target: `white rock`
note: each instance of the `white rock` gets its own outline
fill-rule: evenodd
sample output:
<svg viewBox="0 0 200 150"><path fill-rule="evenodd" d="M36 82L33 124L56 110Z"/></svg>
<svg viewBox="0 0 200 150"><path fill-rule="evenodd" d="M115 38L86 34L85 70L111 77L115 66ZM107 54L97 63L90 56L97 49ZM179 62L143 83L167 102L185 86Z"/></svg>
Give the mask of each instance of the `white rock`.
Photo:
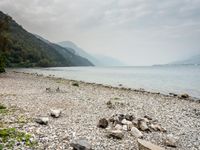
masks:
<svg viewBox="0 0 200 150"><path fill-rule="evenodd" d="M149 127L155 131L158 131L158 129L156 125L154 124L150 124Z"/></svg>
<svg viewBox="0 0 200 150"><path fill-rule="evenodd" d="M121 123L125 125L133 124L132 123L132 122L125 119L123 119Z"/></svg>
<svg viewBox="0 0 200 150"><path fill-rule="evenodd" d="M121 123L125 125L127 125L127 130L129 130L130 131L133 126L133 123L132 122L125 119L123 119Z"/></svg>
<svg viewBox="0 0 200 150"><path fill-rule="evenodd" d="M136 127L132 127L131 130L131 134L137 138L143 138L143 136L142 132L139 131Z"/></svg>
<svg viewBox="0 0 200 150"><path fill-rule="evenodd" d="M47 117L39 117L35 119L35 123L36 122L39 124L43 125L47 125L49 121L49 118Z"/></svg>
<svg viewBox="0 0 200 150"><path fill-rule="evenodd" d="M144 131L148 130L148 128L147 123L143 120L139 120L138 122L138 126L140 130Z"/></svg>
<svg viewBox="0 0 200 150"><path fill-rule="evenodd" d="M176 147L177 145L178 138L173 136L174 135L170 134L168 135L167 136L167 137L165 141L165 145L172 147Z"/></svg>
<svg viewBox="0 0 200 150"><path fill-rule="evenodd" d="M120 130L110 130L112 131L108 131L108 135L106 135L110 138L111 137L117 139L122 139L124 136L123 132Z"/></svg>
<svg viewBox="0 0 200 150"><path fill-rule="evenodd" d="M158 127L159 131L163 132L167 132L167 130L163 127L160 125L158 125Z"/></svg>
<svg viewBox="0 0 200 150"><path fill-rule="evenodd" d="M155 131L167 132L166 131L166 129L162 127L160 126L162 125L156 124L150 124L150 128L154 130Z"/></svg>
<svg viewBox="0 0 200 150"><path fill-rule="evenodd" d="M147 123L151 122L148 120L150 119L145 118L142 119Z"/></svg>
<svg viewBox="0 0 200 150"><path fill-rule="evenodd" d="M122 130L123 129L122 125L118 124L115 126L116 131L117 130Z"/></svg>
<svg viewBox="0 0 200 150"><path fill-rule="evenodd" d="M52 109L50 115L55 118L56 118L60 117L61 113L61 110L57 109L53 110Z"/></svg>
<svg viewBox="0 0 200 150"><path fill-rule="evenodd" d="M127 125L123 125L122 127L124 131L128 131L128 126Z"/></svg>
<svg viewBox="0 0 200 150"><path fill-rule="evenodd" d="M138 139L138 146L139 150L165 150L165 149L154 144L153 144L150 142L144 140Z"/></svg>
<svg viewBox="0 0 200 150"><path fill-rule="evenodd" d="M138 120L133 120L132 123L134 126L138 126Z"/></svg>

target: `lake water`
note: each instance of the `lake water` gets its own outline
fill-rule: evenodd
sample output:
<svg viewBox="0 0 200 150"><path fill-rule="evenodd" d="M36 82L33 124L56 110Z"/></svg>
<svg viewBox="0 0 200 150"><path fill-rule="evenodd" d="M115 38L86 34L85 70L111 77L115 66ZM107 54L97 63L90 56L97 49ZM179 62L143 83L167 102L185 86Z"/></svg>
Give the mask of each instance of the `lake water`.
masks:
<svg viewBox="0 0 200 150"><path fill-rule="evenodd" d="M200 98L200 66L152 66L150 67L58 67L54 68L34 69L20 69L23 71L42 74L47 76L50 75L54 75L61 78L77 80L84 81L92 83L98 83L108 85L117 86L121 84L125 87L133 88L135 89L142 88L149 91L165 93L166 94L170 92L177 93L187 93L194 97Z"/></svg>

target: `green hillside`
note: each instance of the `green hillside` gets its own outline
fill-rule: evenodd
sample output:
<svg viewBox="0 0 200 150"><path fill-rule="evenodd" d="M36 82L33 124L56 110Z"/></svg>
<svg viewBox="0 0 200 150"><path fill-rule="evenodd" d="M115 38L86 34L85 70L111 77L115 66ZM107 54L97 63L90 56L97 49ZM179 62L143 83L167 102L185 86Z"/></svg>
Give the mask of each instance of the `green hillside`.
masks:
<svg viewBox="0 0 200 150"><path fill-rule="evenodd" d="M5 53L6 59L6 66L9 67L42 67L73 66L90 66L94 65L91 62L84 58L77 55L76 55L69 50L52 43L48 43L38 38L34 35L26 31L23 27L19 25L10 17L6 15L2 12L0 10L0 20L1 22L5 21L5 17L9 17L8 28L8 30L3 33L3 36L7 38L8 43L7 50ZM0 54L2 54L3 49L0 49Z"/></svg>

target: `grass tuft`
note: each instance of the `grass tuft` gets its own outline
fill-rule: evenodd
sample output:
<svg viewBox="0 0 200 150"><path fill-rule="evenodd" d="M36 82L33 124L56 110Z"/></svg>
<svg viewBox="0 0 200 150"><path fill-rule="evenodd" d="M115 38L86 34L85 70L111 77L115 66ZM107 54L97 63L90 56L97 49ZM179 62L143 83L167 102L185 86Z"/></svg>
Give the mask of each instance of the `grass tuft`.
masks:
<svg viewBox="0 0 200 150"><path fill-rule="evenodd" d="M16 128L6 128L4 129L0 129L0 141L2 141L2 144L0 146L0 150L4 148L4 147L9 149L13 149L16 142L17 143L22 143L28 147L32 147L32 148L36 146L37 146L37 142L32 140L32 136L31 135L24 132L18 131L17 132Z"/></svg>
<svg viewBox="0 0 200 150"><path fill-rule="evenodd" d="M0 104L0 109L6 109L6 107L4 105Z"/></svg>
<svg viewBox="0 0 200 150"><path fill-rule="evenodd" d="M4 105L0 104L0 114L4 114L8 112L8 110Z"/></svg>

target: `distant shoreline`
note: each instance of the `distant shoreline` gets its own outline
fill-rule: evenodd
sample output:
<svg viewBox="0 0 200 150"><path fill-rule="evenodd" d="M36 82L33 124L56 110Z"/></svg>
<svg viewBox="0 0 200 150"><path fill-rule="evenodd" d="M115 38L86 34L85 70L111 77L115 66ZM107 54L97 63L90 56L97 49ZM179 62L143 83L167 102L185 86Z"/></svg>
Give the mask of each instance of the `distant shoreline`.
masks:
<svg viewBox="0 0 200 150"><path fill-rule="evenodd" d="M200 64L154 64L156 65L151 65L154 66L200 66Z"/></svg>
<svg viewBox="0 0 200 150"><path fill-rule="evenodd" d="M16 71L12 71L16 73L31 74L29 75L43 76L46 78L56 79L54 80L59 79L69 81L82 83L90 85L93 85L100 86L108 88L124 90L137 92L149 94L162 95L168 97L177 97L177 98L186 100L198 102L200 103L200 98L195 97L188 95L190 97L186 98L181 98L181 96L182 94L186 94L188 93L184 93L180 94L174 93L172 92L167 94L160 92L149 91L145 89L141 88L138 89L134 88L125 87L121 84L120 84L117 86L115 86L103 84L89 82L78 80L73 80L64 78L56 77L53 75L44 76L44 75L43 74L33 73L24 72L18 71L14 70ZM38 69L40 69L39 67Z"/></svg>

